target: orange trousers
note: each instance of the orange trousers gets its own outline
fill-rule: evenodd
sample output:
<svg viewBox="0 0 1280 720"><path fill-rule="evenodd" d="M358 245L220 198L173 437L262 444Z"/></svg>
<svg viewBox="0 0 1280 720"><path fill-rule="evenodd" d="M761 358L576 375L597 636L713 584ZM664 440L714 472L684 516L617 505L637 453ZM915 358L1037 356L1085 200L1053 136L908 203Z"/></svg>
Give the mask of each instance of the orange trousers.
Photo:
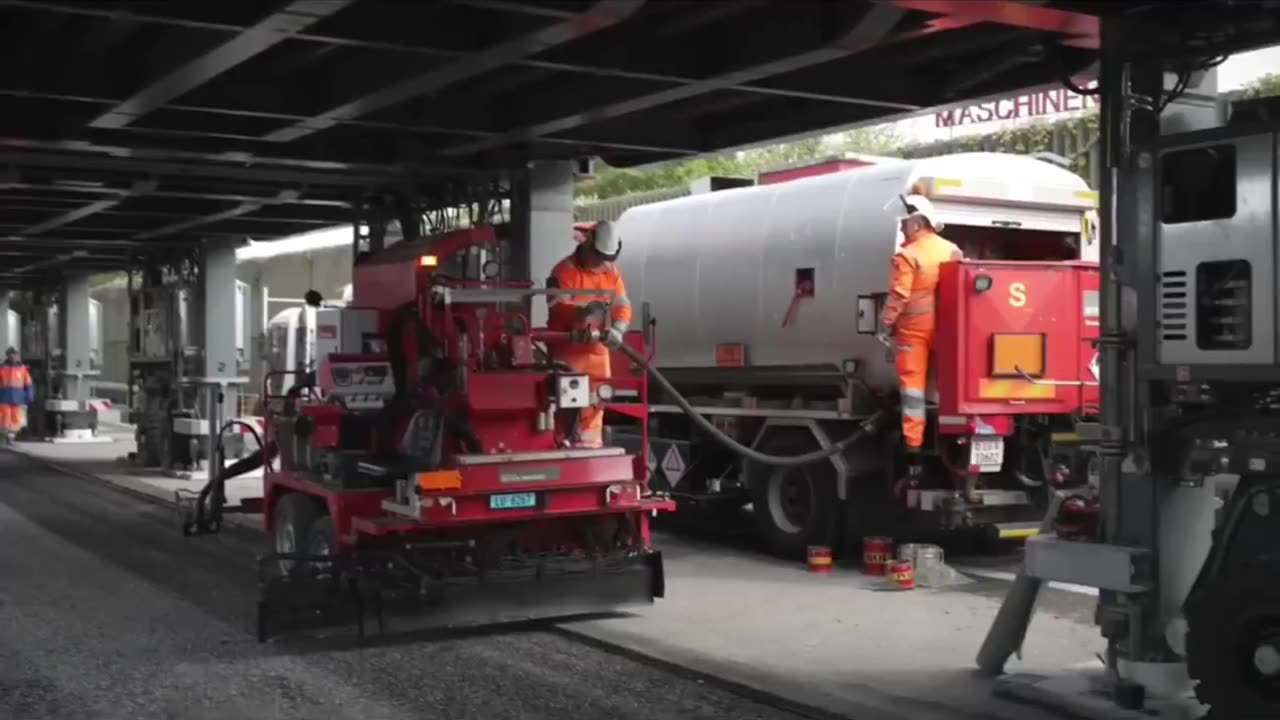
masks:
<svg viewBox="0 0 1280 720"><path fill-rule="evenodd" d="M0 432L11 433L16 433L20 431L25 424L25 407L17 405L0 404Z"/></svg>
<svg viewBox="0 0 1280 720"><path fill-rule="evenodd" d="M896 368L900 383L902 426L904 445L909 450L918 450L923 447L927 422L927 393L929 362L934 333L902 329L897 332Z"/></svg>
<svg viewBox="0 0 1280 720"><path fill-rule="evenodd" d="M574 372L586 374L590 379L593 388L598 383L607 382L611 375L611 359L608 351L601 353L597 348L603 349L603 346L571 346L558 353L559 359L566 363ZM589 447L603 447L604 411L602 407L594 404L580 410L578 428L581 445Z"/></svg>

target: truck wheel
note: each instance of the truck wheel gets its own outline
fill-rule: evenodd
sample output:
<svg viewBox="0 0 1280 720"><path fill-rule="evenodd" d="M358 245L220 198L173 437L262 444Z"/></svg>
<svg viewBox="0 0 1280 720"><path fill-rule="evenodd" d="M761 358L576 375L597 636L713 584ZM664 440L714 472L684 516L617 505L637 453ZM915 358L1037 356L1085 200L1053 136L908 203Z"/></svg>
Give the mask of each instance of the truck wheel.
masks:
<svg viewBox="0 0 1280 720"><path fill-rule="evenodd" d="M752 498L753 512L763 542L768 552L785 559L802 559L810 545L833 545L838 502L834 469L828 460L799 467L774 467L755 464L752 470ZM782 456L803 454L816 448L814 441L788 434L768 439L762 444L762 452Z"/></svg>
<svg viewBox="0 0 1280 720"><path fill-rule="evenodd" d="M293 492L280 497L275 504L273 542L275 552L281 554L301 554L310 552L309 543L312 527L322 514L318 504L310 497L304 494ZM277 562L283 575L292 573L299 567L296 560L282 559Z"/></svg>

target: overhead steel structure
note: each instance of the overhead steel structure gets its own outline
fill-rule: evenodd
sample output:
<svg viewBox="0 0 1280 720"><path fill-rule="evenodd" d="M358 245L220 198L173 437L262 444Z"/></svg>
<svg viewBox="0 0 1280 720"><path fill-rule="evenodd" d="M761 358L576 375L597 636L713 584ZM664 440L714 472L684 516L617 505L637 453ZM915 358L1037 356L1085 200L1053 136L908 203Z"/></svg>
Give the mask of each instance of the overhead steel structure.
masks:
<svg viewBox="0 0 1280 720"><path fill-rule="evenodd" d="M508 170L532 161L597 156L616 166L634 166L862 122L945 103L1052 82L1087 69L1094 60L1098 21L1091 16L1049 7L1011 13L1006 3L863 2L797 3L786 0L710 0L694 3L636 0L446 0L390 4L368 0L189 3L0 0L0 35L6 55L0 66L0 287L14 287L64 272L120 269L140 254L165 254L211 238L268 240L352 220L352 211L373 197L404 205L461 204L510 191Z"/></svg>

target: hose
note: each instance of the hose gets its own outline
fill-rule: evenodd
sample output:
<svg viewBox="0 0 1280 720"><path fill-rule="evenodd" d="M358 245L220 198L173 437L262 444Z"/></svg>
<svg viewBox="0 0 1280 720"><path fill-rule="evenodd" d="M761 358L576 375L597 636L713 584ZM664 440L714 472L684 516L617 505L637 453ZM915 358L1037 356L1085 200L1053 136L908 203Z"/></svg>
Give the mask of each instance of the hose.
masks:
<svg viewBox="0 0 1280 720"><path fill-rule="evenodd" d="M239 420L229 420L220 428L216 449L210 455L209 479L198 494L195 503L195 516L192 524L197 532L203 532L205 528L220 524L225 498L225 482L229 480L262 467L269 467L274 453L274 447L268 448L255 427ZM224 434L233 427L240 427L248 430L258 444L258 450L224 468L215 468L212 464L213 459L221 457ZM209 508L206 515L206 502Z"/></svg>
<svg viewBox="0 0 1280 720"><path fill-rule="evenodd" d="M671 383L636 350L622 343L616 350L646 370L651 377L694 424L722 446L750 461L774 467L798 467L824 460L842 452L874 430L886 411L878 411L862 421L854 433L826 448L804 454L791 456L779 456L766 454L744 445L732 439L699 413L675 388Z"/></svg>

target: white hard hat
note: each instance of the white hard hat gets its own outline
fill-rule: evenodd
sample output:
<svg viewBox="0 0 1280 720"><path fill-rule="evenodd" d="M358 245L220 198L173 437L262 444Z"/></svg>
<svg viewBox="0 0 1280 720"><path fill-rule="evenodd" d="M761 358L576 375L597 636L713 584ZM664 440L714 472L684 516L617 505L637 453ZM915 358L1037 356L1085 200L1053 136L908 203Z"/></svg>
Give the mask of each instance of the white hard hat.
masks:
<svg viewBox="0 0 1280 720"><path fill-rule="evenodd" d="M918 194L909 194L907 195L899 195L885 206L885 210L894 209L902 214L897 217L900 222L911 217L920 216L927 220L934 229L939 231L943 228L943 224L938 218L932 202L926 197Z"/></svg>
<svg viewBox="0 0 1280 720"><path fill-rule="evenodd" d="M622 244L620 235L612 223L608 221L600 221L593 229L592 233L593 247L598 252L611 260L615 259L620 253Z"/></svg>

